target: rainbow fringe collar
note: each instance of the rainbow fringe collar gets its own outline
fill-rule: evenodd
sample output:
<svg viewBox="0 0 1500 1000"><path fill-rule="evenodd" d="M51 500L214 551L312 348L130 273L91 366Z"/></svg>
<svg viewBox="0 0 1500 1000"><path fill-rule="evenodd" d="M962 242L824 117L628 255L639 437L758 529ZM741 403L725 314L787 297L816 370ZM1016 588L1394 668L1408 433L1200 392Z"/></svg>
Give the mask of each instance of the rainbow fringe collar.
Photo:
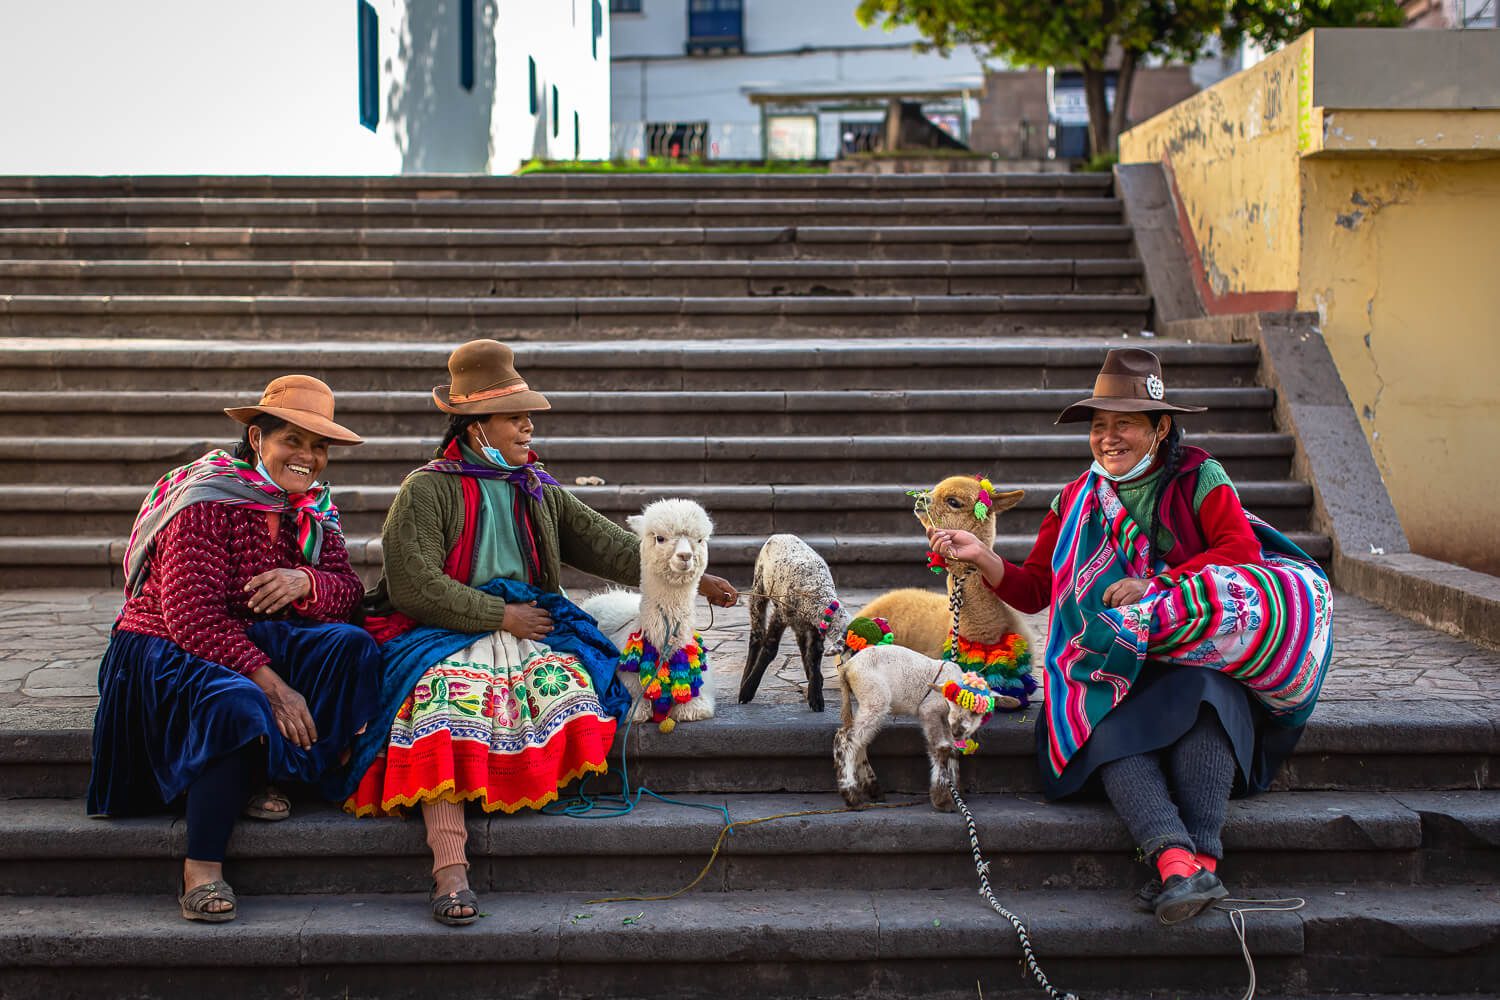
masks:
<svg viewBox="0 0 1500 1000"><path fill-rule="evenodd" d="M981 676L993 692L1015 698L1021 703L1016 710L1025 708L1036 689L1036 682L1031 673L1032 665L1031 651L1027 640L1017 633L1007 633L995 644L985 644L966 639L950 635L944 646L943 659L951 661L966 673Z"/></svg>
<svg viewBox="0 0 1500 1000"><path fill-rule="evenodd" d="M641 632L633 632L623 645L618 669L639 674L643 693L652 705L653 721L659 723L664 720L674 703L687 703L699 694L708 665L700 634L695 631L692 642L675 651L664 661L655 646L645 640Z"/></svg>

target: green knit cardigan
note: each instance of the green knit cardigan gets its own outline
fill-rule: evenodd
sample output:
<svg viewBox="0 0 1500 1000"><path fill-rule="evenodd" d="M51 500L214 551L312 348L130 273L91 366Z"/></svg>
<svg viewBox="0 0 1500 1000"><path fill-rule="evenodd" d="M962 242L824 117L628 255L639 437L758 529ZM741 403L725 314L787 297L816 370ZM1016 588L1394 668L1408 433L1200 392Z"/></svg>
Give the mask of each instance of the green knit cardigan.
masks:
<svg viewBox="0 0 1500 1000"><path fill-rule="evenodd" d="M387 515L382 532L383 575L364 603L366 614L383 615L399 610L424 625L471 633L499 630L502 625L506 603L446 576L442 567L463 531L465 517L460 478L452 474L420 472L410 476L401 487ZM629 586L640 584L639 538L595 511L560 486L543 485L543 502L537 503L518 491L517 501L528 503L540 557L541 579L535 582L544 590L560 591L562 564Z"/></svg>

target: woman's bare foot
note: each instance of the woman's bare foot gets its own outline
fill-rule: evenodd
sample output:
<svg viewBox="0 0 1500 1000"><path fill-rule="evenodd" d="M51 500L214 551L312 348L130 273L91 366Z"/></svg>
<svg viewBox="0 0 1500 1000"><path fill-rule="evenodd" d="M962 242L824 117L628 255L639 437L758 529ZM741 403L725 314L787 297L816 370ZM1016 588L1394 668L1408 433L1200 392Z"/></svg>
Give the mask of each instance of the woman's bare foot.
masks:
<svg viewBox="0 0 1500 1000"><path fill-rule="evenodd" d="M467 874L467 866L463 864L451 864L438 869L433 873L436 886L433 896L435 900L470 889ZM477 914L477 910L474 906L462 903L454 902L443 910L451 918L462 919L471 918Z"/></svg>
<svg viewBox="0 0 1500 1000"><path fill-rule="evenodd" d="M209 882L219 881L223 879L223 862L200 861L188 858L184 860L183 875L184 895L199 886ZM227 912L235 908L235 903L227 899L210 899L203 904L203 910L212 913Z"/></svg>

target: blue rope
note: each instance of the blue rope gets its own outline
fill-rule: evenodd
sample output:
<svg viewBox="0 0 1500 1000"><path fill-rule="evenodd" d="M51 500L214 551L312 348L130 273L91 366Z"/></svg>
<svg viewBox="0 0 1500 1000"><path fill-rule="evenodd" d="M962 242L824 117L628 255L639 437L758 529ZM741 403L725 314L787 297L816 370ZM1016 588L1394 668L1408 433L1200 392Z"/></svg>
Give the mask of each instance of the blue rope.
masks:
<svg viewBox="0 0 1500 1000"><path fill-rule="evenodd" d="M734 825L727 806L684 802L656 793L643 785L632 792L628 769L628 745L636 701L628 711L621 745L620 766L622 785L621 794L590 795L586 789L590 775L586 775L580 782L577 795L565 799L561 797L543 807L542 814L581 819L607 819L623 817L634 811L644 795L667 804L689 808L704 809L721 813L727 827Z"/></svg>

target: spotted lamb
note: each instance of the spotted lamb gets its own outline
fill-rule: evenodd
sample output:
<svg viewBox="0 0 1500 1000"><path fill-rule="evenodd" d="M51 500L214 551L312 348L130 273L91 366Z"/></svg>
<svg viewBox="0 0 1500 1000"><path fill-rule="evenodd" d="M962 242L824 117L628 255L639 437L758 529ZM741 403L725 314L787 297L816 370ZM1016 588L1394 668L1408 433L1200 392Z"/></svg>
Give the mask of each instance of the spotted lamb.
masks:
<svg viewBox="0 0 1500 1000"><path fill-rule="evenodd" d="M816 713L824 710L822 660L831 635L839 651L849 619L836 594L828 564L803 540L789 533L769 536L757 557L748 608L751 629L739 695L740 703L751 702L788 626L795 635L807 681L807 704Z"/></svg>

